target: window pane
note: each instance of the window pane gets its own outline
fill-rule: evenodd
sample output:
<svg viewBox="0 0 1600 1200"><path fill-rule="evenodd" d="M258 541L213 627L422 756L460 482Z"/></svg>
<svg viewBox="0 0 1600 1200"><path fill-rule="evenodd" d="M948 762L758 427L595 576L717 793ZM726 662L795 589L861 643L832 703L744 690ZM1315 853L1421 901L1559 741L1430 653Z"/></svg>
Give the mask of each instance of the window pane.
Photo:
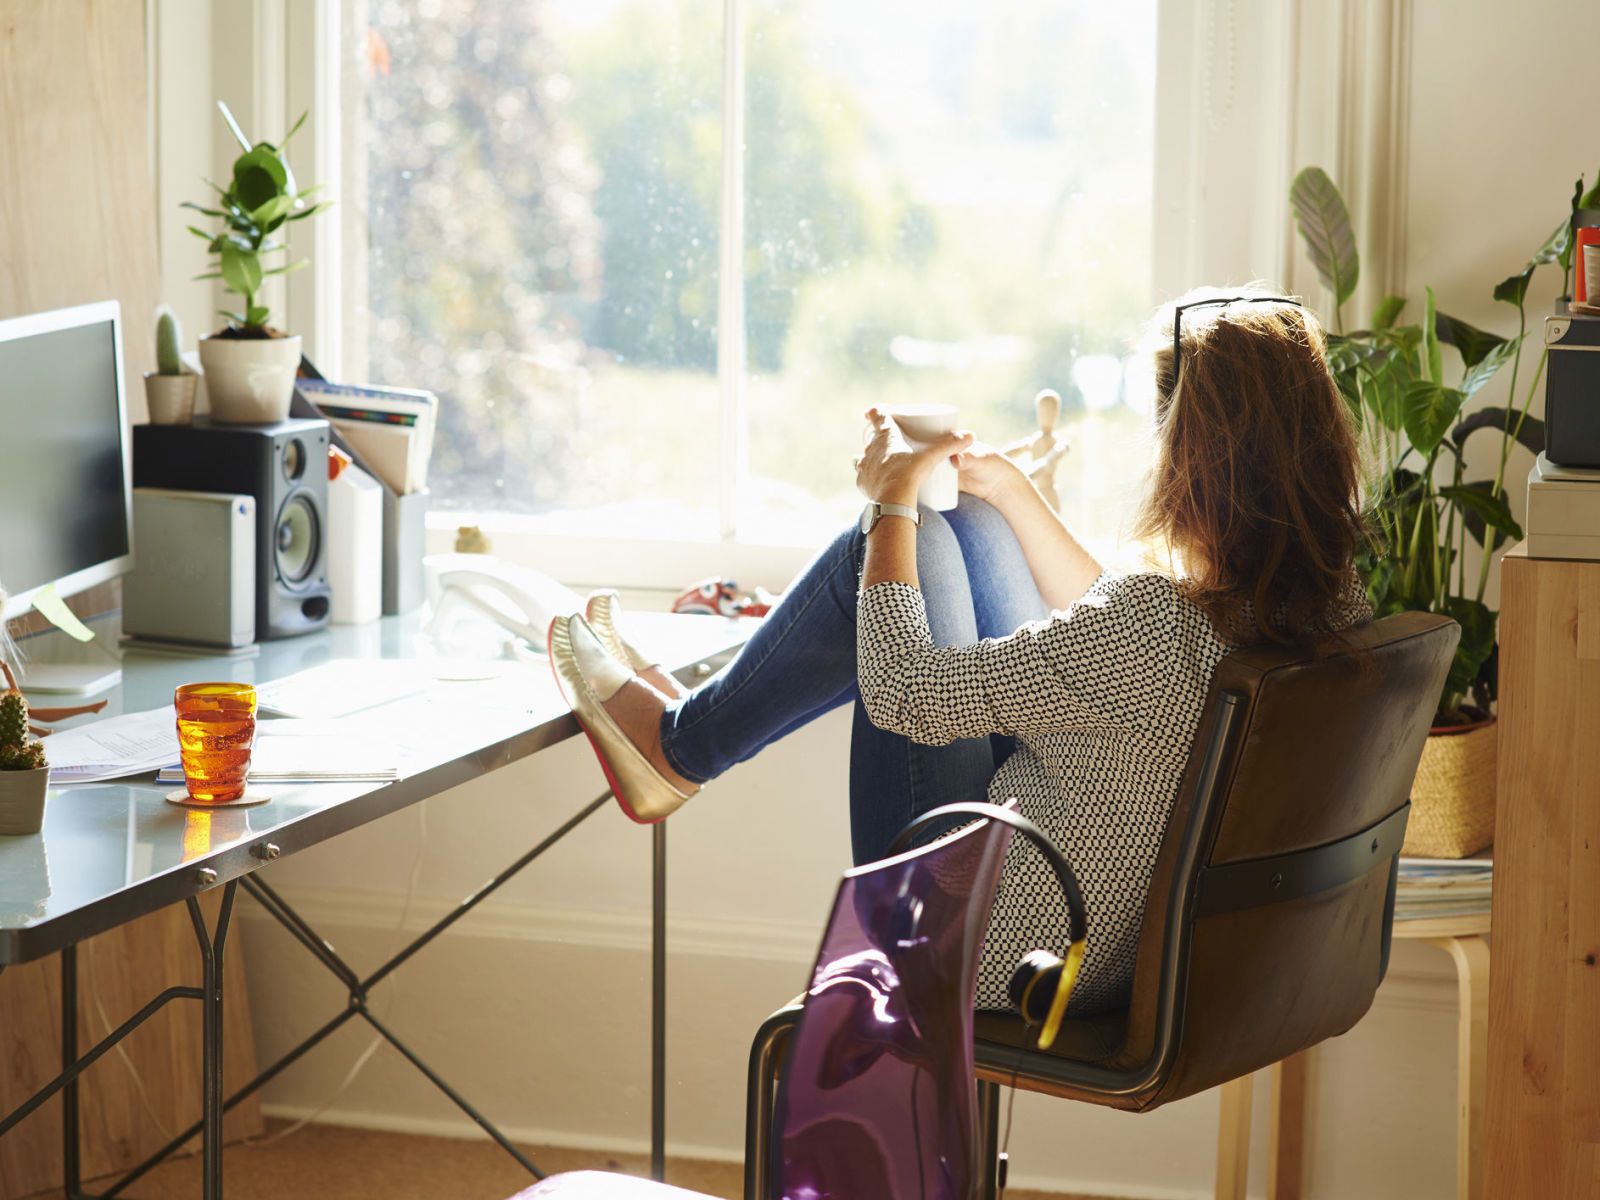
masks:
<svg viewBox="0 0 1600 1200"><path fill-rule="evenodd" d="M1154 0L1099 5L1023 0L983 5L922 0L751 0L746 39L747 142L745 272L750 404L749 468L739 517L742 536L812 540L857 509L849 462L860 446L861 411L872 404L945 402L958 405L963 422L997 445L1034 429L1033 394L1050 386L1064 398L1062 425L1072 444L1056 475L1064 509L1077 527L1096 541L1116 536L1148 458L1147 420L1126 380L1129 335L1148 316L1153 175Z"/></svg>
<svg viewBox="0 0 1600 1200"><path fill-rule="evenodd" d="M675 537L715 537L717 232L721 145L720 6L713 0L544 0L351 0L360 36L352 48L364 93L348 110L344 202L363 217L364 268L356 270L346 349L356 378L432 389L442 400L432 479L435 508L488 509L531 514L564 530Z"/></svg>

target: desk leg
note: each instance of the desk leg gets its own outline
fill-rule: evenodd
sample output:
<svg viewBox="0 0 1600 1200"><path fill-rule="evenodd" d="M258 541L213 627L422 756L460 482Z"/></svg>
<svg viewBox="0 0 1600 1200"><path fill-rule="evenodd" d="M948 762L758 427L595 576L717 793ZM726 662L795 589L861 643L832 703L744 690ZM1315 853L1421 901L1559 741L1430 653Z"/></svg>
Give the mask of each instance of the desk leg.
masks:
<svg viewBox="0 0 1600 1200"><path fill-rule="evenodd" d="M203 1101L202 1124L202 1200L222 1200L223 1104L223 956L237 881L230 881L225 886L215 930L209 932L197 900L191 896L186 902L199 947L203 966Z"/></svg>
<svg viewBox="0 0 1600 1200"><path fill-rule="evenodd" d="M1457 1200L1482 1200L1484 1189L1482 1141L1486 1095L1487 1021L1489 947L1481 936L1430 939L1433 944L1450 953L1458 973L1458 1103Z"/></svg>
<svg viewBox="0 0 1600 1200"><path fill-rule="evenodd" d="M651 1033L651 1178L659 1182L664 1181L666 992L666 821L660 821L652 826L652 948Z"/></svg>
<svg viewBox="0 0 1600 1200"><path fill-rule="evenodd" d="M61 1023L62 1069L64 1073L72 1069L78 1057L77 1034L77 972L76 943L60 950ZM62 1088L63 1190L67 1197L76 1199L81 1193L79 1102L78 1086L75 1077Z"/></svg>

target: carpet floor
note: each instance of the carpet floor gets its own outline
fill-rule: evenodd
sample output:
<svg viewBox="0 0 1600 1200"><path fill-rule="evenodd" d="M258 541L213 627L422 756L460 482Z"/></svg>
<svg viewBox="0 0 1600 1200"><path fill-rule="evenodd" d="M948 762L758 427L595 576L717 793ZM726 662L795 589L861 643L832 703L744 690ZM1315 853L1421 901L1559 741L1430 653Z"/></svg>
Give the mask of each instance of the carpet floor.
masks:
<svg viewBox="0 0 1600 1200"><path fill-rule="evenodd" d="M313 1125L271 1144L230 1146L225 1155L225 1191L229 1200L504 1200L530 1184L527 1174L492 1142L372 1131L328 1125ZM668 1160L667 1182L725 1200L738 1200L742 1193L742 1171L738 1165L694 1160ZM192 1156L164 1164L123 1194L130 1200L183 1200L200 1194L199 1159ZM597 1168L646 1175L648 1163L643 1157L530 1146L522 1148L547 1172ZM1006 1200L1097 1200L1090 1197L1011 1190ZM267 1137L283 1125L269 1121Z"/></svg>

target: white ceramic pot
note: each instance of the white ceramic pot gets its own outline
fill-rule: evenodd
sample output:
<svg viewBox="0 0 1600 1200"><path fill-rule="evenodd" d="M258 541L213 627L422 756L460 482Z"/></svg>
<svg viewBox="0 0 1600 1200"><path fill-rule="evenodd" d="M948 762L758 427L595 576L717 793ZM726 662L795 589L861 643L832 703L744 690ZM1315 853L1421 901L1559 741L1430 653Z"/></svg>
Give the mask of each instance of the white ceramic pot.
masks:
<svg viewBox="0 0 1600 1200"><path fill-rule="evenodd" d="M25 835L38 833L42 826L49 771L48 766L29 770L13 771L0 770L0 835Z"/></svg>
<svg viewBox="0 0 1600 1200"><path fill-rule="evenodd" d="M300 336L279 338L245 339L206 337L199 341L199 353L205 376L212 421L219 423L268 424L283 421L288 415L301 356Z"/></svg>
<svg viewBox="0 0 1600 1200"><path fill-rule="evenodd" d="M150 423L161 425L189 424L193 417L198 378L195 374L186 371L175 376L151 372L145 374L144 379Z"/></svg>

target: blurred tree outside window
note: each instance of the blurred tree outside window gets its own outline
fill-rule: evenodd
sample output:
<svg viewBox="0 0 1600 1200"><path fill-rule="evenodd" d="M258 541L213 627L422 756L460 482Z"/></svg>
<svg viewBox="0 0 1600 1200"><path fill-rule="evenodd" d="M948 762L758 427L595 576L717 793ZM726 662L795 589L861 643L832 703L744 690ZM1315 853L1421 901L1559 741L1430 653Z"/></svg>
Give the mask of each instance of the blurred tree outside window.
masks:
<svg viewBox="0 0 1600 1200"><path fill-rule="evenodd" d="M344 204L358 213L360 268L344 332L354 380L433 389L442 400L433 471L434 507L524 515L536 528L591 535L715 539L732 518L742 541L816 542L859 508L850 466L869 404L951 402L986 440L1003 444L1032 430L1032 394L1045 385L1060 391L1071 449L1056 477L1068 516L1094 539L1115 537L1148 460L1146 377L1132 364L1133 341L1150 309L1155 0L1110 4L1004 0L986 6L945 0L743 0L744 224L738 235L746 359L736 381L718 379L724 112L722 0L350 0L348 58L360 99L346 108ZM733 514L719 512L722 406L733 402L747 430Z"/></svg>

